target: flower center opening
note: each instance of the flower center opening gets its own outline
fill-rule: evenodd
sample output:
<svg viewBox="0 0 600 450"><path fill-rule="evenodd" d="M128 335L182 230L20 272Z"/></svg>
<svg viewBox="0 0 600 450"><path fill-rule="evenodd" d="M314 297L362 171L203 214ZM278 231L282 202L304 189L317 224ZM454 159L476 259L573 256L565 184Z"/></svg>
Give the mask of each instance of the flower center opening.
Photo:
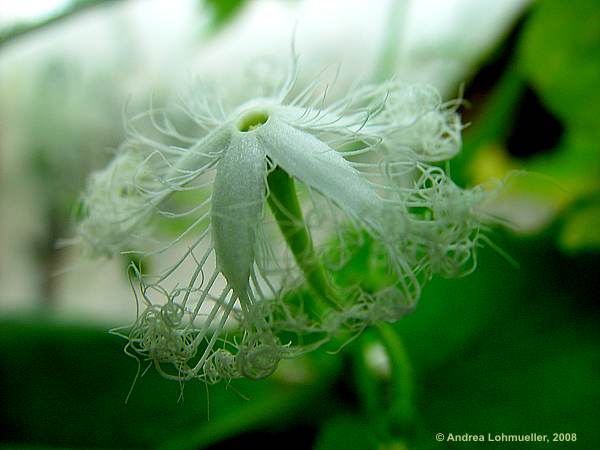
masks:
<svg viewBox="0 0 600 450"><path fill-rule="evenodd" d="M269 118L269 116L266 112L262 111L252 111L242 115L240 119L237 124L239 131L243 132L247 132L252 131L258 128L267 122Z"/></svg>

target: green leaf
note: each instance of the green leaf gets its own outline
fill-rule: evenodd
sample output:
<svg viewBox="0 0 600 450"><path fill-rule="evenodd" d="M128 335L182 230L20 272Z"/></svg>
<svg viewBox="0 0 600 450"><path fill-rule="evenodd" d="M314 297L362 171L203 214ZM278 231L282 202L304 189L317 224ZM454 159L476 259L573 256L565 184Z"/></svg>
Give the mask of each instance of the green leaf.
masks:
<svg viewBox="0 0 600 450"><path fill-rule="evenodd" d="M554 153L541 155L529 161L528 168L534 172L549 175L555 184L554 188L548 183L548 190L555 192L555 196L562 194L555 189L559 187L563 194L573 199L600 191L600 148L598 142L599 136L597 137L593 134L580 129L575 131L570 131L564 137Z"/></svg>
<svg viewBox="0 0 600 450"><path fill-rule="evenodd" d="M317 439L314 450L328 450L332 449L345 450L353 450L357 449L366 450L378 450L379 444L375 436L375 432L364 419L350 415L339 415L327 422L323 427Z"/></svg>
<svg viewBox="0 0 600 450"><path fill-rule="evenodd" d="M323 397L337 371L338 358L321 353L307 359L291 361L268 379L259 381L239 380L207 387L202 382L191 382L181 385L163 379L151 367L146 374L138 379L129 403L125 405L125 399L136 372L136 363L121 352L124 342L104 330L77 325L63 324L37 318L0 320L0 389L2 396L0 415L3 431L0 441L15 444L78 448L200 448L245 432L279 423L283 414L286 418L284 425L291 425L298 420L318 420L318 414L306 416L302 410Z"/></svg>
<svg viewBox="0 0 600 450"><path fill-rule="evenodd" d="M561 230L560 239L561 246L566 250L571 251L600 250L600 200L594 203L573 211L565 217L565 224Z"/></svg>
<svg viewBox="0 0 600 450"><path fill-rule="evenodd" d="M521 268L517 270L495 264L488 251L482 252L479 271L464 280L437 280L425 289L421 303L415 312L397 325L416 368L417 392L418 436L414 447L422 449L436 449L441 447L435 440L435 433L555 433L577 433L578 441L572 448L593 448L600 435L594 423L597 419L597 406L600 401L600 381L596 374L600 359L597 347L600 337L597 326L597 312L589 295L593 291L594 275L598 270L598 259L564 256L545 239L524 241L519 246L507 239L501 246L520 262ZM547 443L538 445L526 444L527 448L549 448ZM456 444L461 448L471 448L468 444ZM480 448L480 443L471 447Z"/></svg>
<svg viewBox="0 0 600 450"><path fill-rule="evenodd" d="M521 68L542 96L548 107L565 122L575 127L597 128L600 123L600 90L597 85L600 78L600 11L597 0L546 0L538 4L526 26L520 44Z"/></svg>
<svg viewBox="0 0 600 450"><path fill-rule="evenodd" d="M525 246L517 244L505 236L497 235L491 237L498 246L521 264L521 269L515 269L498 254L488 247L480 249L478 256L478 269L471 275L457 279L443 279L437 276L423 288L421 299L414 312L404 318L394 325L406 346L409 356L417 372L424 372L443 363L454 356L458 350L473 340L498 318L510 313L518 301L521 291L529 284L529 275L538 268L531 260L530 249Z"/></svg>

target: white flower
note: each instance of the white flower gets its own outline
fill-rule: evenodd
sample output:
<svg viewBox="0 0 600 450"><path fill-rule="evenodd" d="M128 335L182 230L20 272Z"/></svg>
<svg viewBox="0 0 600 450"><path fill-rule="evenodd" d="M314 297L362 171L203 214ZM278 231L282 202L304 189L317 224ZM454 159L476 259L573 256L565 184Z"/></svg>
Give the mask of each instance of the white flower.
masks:
<svg viewBox="0 0 600 450"><path fill-rule="evenodd" d="M127 249L128 244L148 245L155 241L152 223L172 219L186 224L175 239L153 250L139 251L140 255L165 255L174 250L180 252L177 261L158 274L143 274L135 270L145 308L127 336L134 351L151 359L166 377L178 379L201 378L209 382L240 376L255 378L271 374L280 359L311 350L343 331L353 333L378 320L394 321L413 308L420 294L420 284L436 272L454 276L471 261L480 226L476 210L480 197L466 193L452 183L442 170L428 163L453 157L460 147L460 121L453 105L443 105L433 88L407 85L396 81L357 88L344 99L327 104L326 90L318 81L299 92L295 87L296 68L272 95L249 99L236 108L225 105L220 95L204 86L178 107L187 119L188 137L175 127L177 112L155 110L133 119L129 137L110 166L93 176L84 199L87 215L80 225L80 234L95 253L108 254ZM354 263L385 274L377 281L361 279L348 268ZM238 334L227 340L224 326L232 317L238 323ZM178 279L190 263L194 271L187 280ZM356 261L361 251L369 253L365 261ZM172 364L174 371L163 371L164 363ZM151 122L152 129L139 129ZM279 342L283 332L287 341Z"/></svg>

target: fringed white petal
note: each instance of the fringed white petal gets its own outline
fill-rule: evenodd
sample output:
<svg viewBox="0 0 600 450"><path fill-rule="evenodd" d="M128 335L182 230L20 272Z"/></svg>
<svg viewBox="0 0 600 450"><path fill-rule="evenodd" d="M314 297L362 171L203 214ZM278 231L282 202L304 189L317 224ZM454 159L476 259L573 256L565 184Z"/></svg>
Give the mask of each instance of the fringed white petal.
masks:
<svg viewBox="0 0 600 450"><path fill-rule="evenodd" d="M83 205L85 218L79 225L78 233L82 237L88 252L94 255L101 255L110 256L120 251L141 223L145 221L152 210L146 207L146 201L137 189L135 183L136 176L140 171L141 158L123 152L118 156L104 169L93 174L89 181L87 189L83 199Z"/></svg>
<svg viewBox="0 0 600 450"><path fill-rule="evenodd" d="M189 149L179 149L134 134L121 148L119 155L105 168L92 175L83 200L85 217L79 227L79 233L91 254L112 255L122 251L127 244L132 242L133 236L140 236L149 217L156 212L158 206L172 193L185 188L195 179L207 172L218 160L229 144L229 134L219 128L205 137Z"/></svg>
<svg viewBox="0 0 600 450"><path fill-rule="evenodd" d="M400 84L394 89L390 90L384 109L376 121L385 127L384 139L387 145L394 149L409 149L416 154L421 161L432 162L450 159L456 155L461 148L461 132L462 128L460 117L456 112L457 102L443 104L439 93L432 87L424 85L410 85Z"/></svg>

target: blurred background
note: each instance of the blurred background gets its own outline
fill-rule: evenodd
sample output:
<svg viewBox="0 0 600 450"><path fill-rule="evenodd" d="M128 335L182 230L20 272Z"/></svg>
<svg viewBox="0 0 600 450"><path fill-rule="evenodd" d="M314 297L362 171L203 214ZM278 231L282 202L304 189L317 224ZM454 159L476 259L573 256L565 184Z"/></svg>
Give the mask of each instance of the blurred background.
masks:
<svg viewBox="0 0 600 450"><path fill-rule="evenodd" d="M0 429L0 445L12 448L258 448L264 446L316 449L442 449L435 433L577 433L572 448L595 448L600 440L600 363L597 288L600 269L600 11L596 0L500 0L488 3L477 0L38 0L20 1L0 0ZM254 382L240 380L209 387L197 382L181 386L148 371L137 383L128 403L124 404L138 366L122 352L124 341L106 333L109 328L130 324L136 317L123 259L87 261L77 248L59 244L74 235L76 205L89 173L107 163L125 135L123 118L182 94L196 77L216 78L226 85L267 63L286 64L293 35L301 63L300 84L326 66L340 63L340 74L330 96L343 95L357 80L376 81L392 77L437 86L445 99L463 97L464 144L462 153L451 163L452 176L463 187L505 178L506 190L494 207L510 224L493 230L489 237L502 251L482 247L477 272L459 280L434 279L425 289L417 310L394 325L406 381L400 386L393 375L395 365L371 331L333 355L325 351L283 364L271 378ZM500 253L506 253L520 265L515 269ZM398 408L411 414L399 417Z"/></svg>

